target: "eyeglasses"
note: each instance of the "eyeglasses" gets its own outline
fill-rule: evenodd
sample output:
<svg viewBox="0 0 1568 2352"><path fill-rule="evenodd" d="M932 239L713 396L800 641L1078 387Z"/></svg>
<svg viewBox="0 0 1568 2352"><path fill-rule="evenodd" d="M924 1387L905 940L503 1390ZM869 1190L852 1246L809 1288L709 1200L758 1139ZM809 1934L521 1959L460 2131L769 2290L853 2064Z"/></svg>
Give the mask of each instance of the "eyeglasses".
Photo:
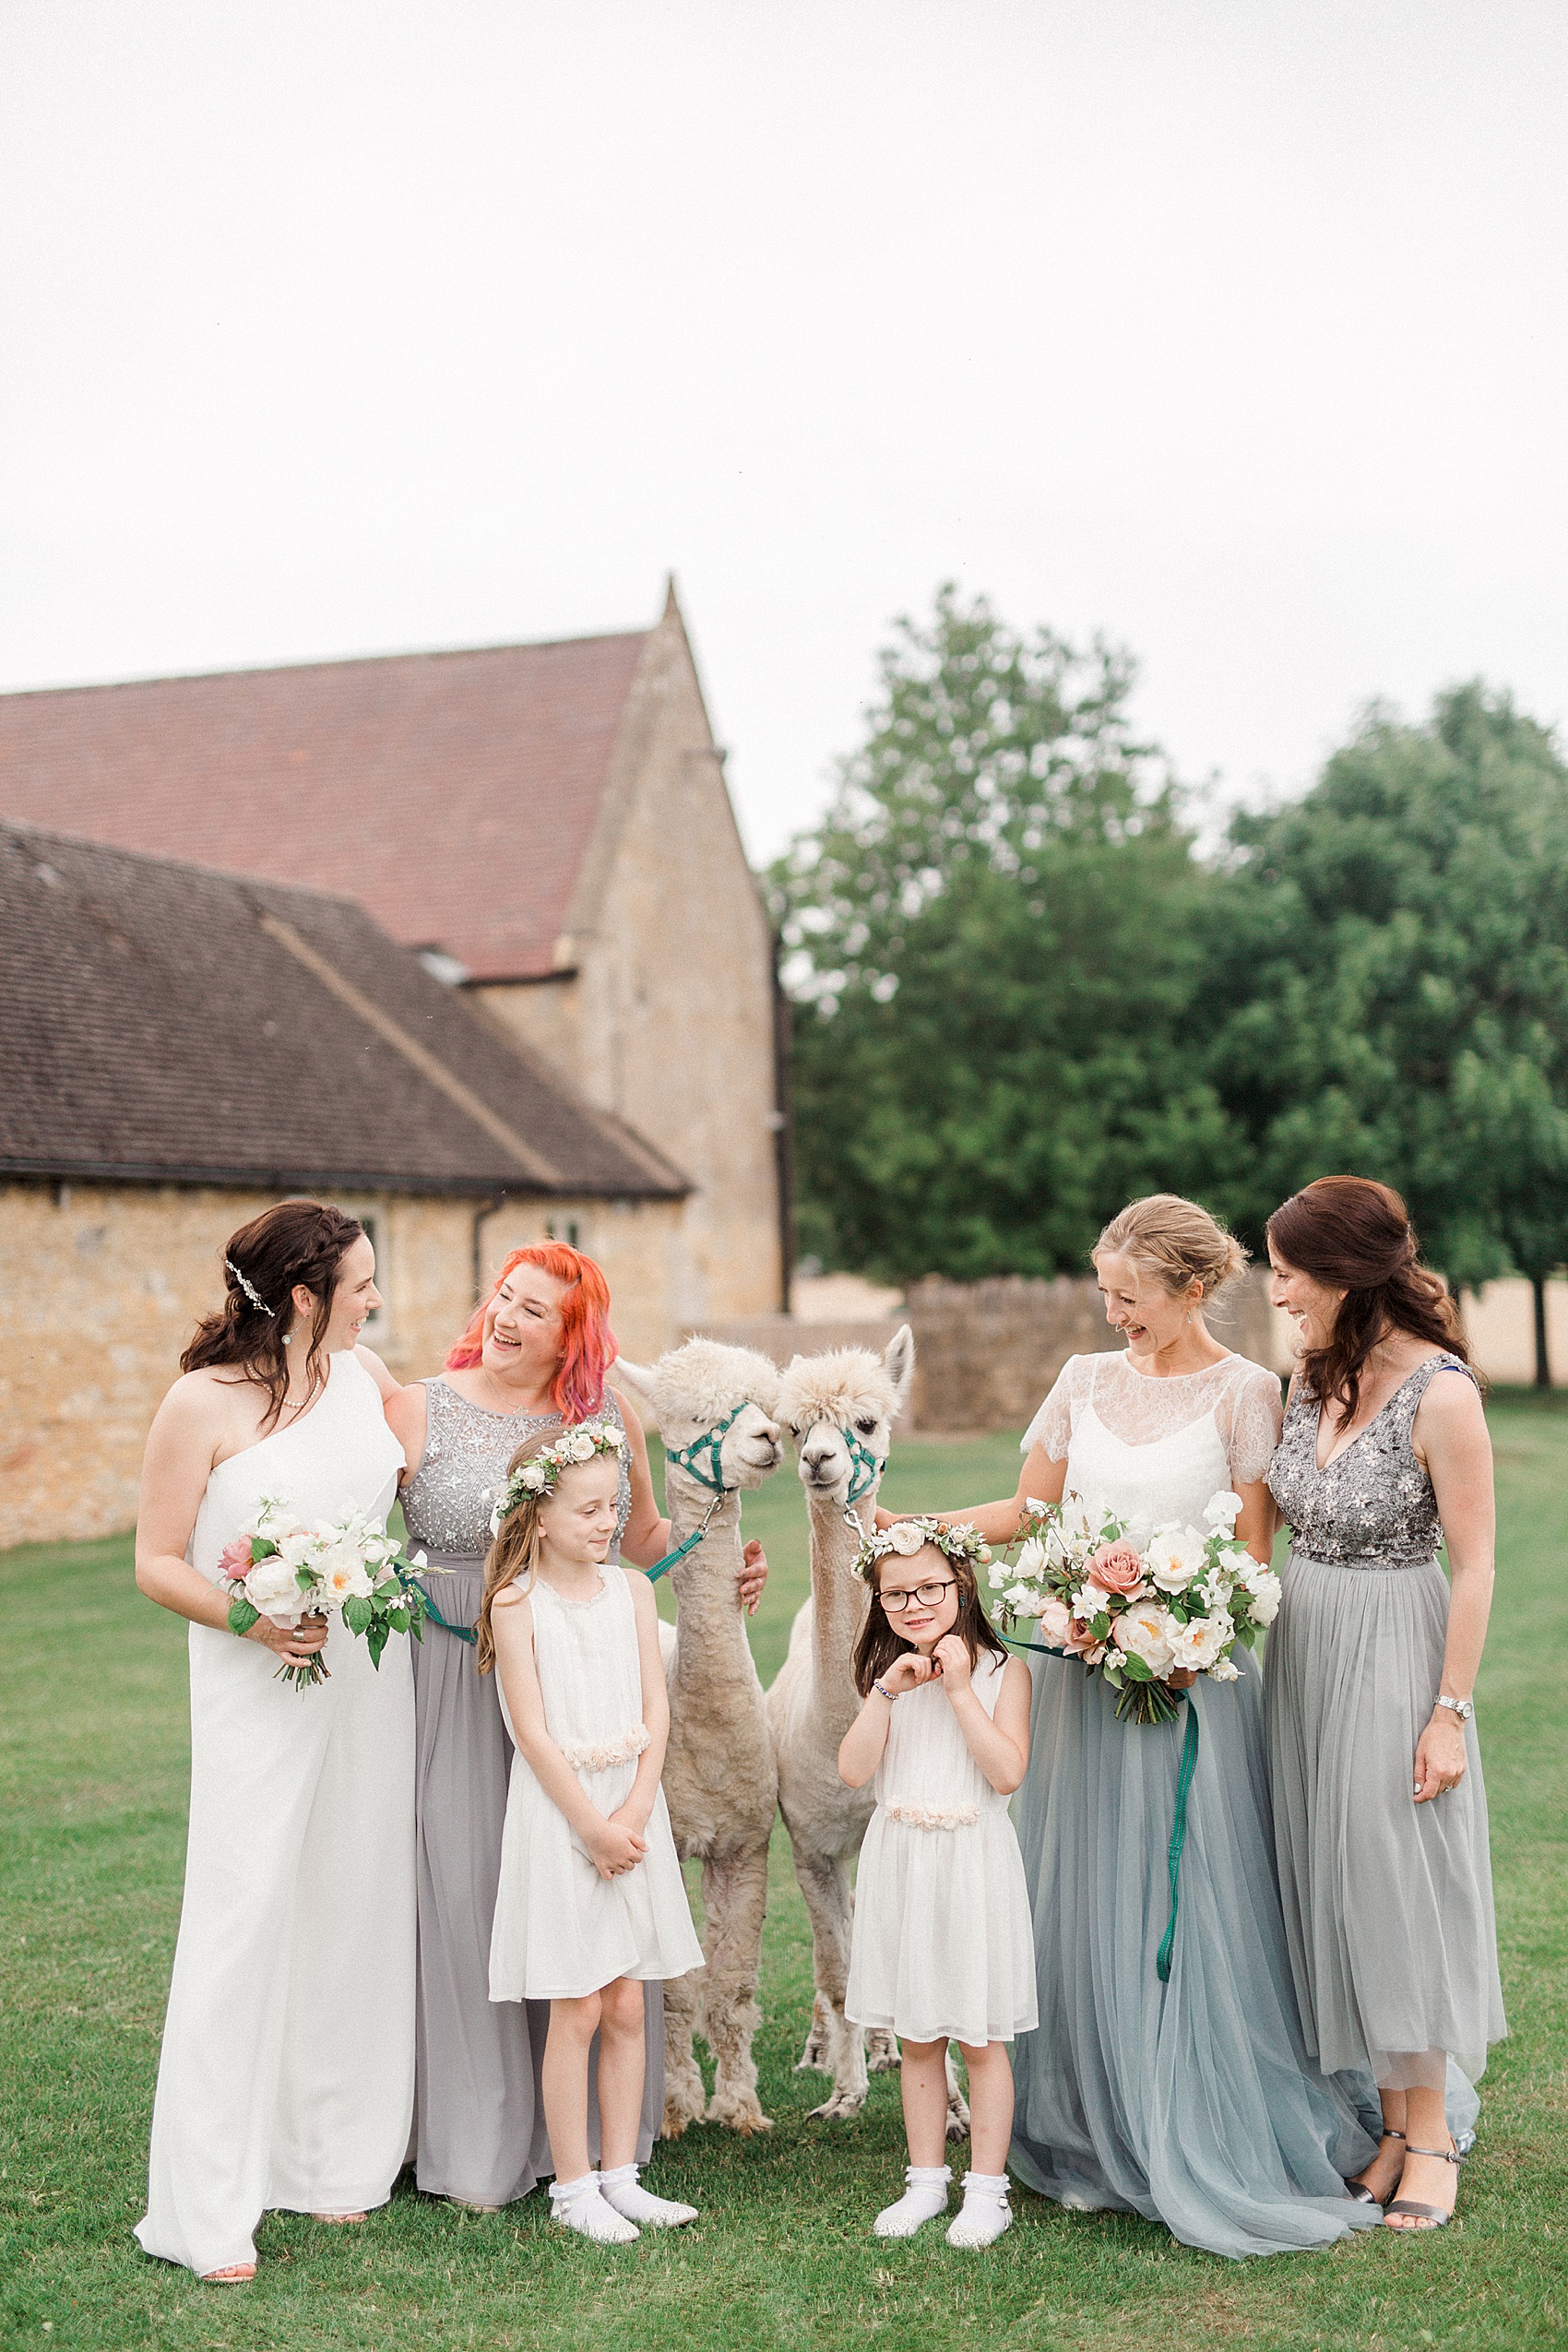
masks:
<svg viewBox="0 0 1568 2352"><path fill-rule="evenodd" d="M879 1597L885 1611L891 1614L903 1612L913 1600L925 1607L933 1607L939 1604L944 1592L955 1587L956 1579L948 1579L923 1583L911 1590L882 1590Z"/></svg>

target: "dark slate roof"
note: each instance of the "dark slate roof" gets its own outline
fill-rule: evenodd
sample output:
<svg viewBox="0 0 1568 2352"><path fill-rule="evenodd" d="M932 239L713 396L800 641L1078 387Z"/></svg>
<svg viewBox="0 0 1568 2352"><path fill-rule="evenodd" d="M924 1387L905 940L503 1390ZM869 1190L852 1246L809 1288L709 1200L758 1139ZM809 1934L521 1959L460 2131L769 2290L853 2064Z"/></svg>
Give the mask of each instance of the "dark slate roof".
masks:
<svg viewBox="0 0 1568 2352"><path fill-rule="evenodd" d="M547 975L596 821L627 702L650 636L641 632L551 643L340 661L279 669L0 695L0 814L77 836L291 884L349 893L403 944L445 950L481 980Z"/></svg>
<svg viewBox="0 0 1568 2352"><path fill-rule="evenodd" d="M629 1129L576 1097L459 992L443 986L350 900L213 872L0 821L0 1173L255 1184L272 1189L330 1183L429 1194L677 1197L689 1188L679 1170Z"/></svg>

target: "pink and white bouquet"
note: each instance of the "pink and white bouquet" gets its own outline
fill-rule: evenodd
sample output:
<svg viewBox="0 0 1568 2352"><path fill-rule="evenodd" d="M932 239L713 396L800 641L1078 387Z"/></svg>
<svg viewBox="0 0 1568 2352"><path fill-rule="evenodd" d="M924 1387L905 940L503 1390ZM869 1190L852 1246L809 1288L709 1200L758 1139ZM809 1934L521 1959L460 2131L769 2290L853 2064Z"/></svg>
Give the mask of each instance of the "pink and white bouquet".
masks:
<svg viewBox="0 0 1568 2352"><path fill-rule="evenodd" d="M1035 1625L1042 1645L1076 1657L1121 1692L1117 1716L1140 1723L1171 1720L1181 1705L1169 1677L1183 1669L1226 1682L1239 1678L1233 1650L1250 1647L1277 1612L1281 1584L1234 1537L1241 1499L1221 1491L1206 1505L1204 1531L1172 1522L1158 1526L1140 1544L1111 1512L1092 1513L1076 1498L1051 1506L1028 1503L1014 1562L992 1565L989 1585L1001 1596L997 1612L1009 1621Z"/></svg>
<svg viewBox="0 0 1568 2352"><path fill-rule="evenodd" d="M358 1510L320 1526L305 1524L279 1498L263 1498L251 1518L220 1554L217 1579L232 1596L227 1618L232 1630L242 1636L264 1615L280 1628L296 1629L303 1619L338 1611L350 1633L364 1639L374 1668L392 1633L411 1633L419 1640L426 1607L423 1593L398 1574L398 1540ZM284 1662L277 1675L301 1688L327 1680L329 1671L319 1653L303 1664Z"/></svg>

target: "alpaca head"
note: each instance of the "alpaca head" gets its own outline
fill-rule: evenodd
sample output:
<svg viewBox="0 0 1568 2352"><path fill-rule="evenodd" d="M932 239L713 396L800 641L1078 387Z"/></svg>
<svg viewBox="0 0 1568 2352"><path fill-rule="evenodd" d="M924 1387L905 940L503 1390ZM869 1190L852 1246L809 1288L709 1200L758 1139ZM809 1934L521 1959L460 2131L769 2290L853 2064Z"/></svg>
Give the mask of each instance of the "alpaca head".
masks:
<svg viewBox="0 0 1568 2352"><path fill-rule="evenodd" d="M907 1397L913 1372L914 1343L908 1324L898 1329L882 1357L863 1348L843 1348L811 1357L796 1357L782 1374L778 1408L798 1447L800 1477L809 1497L844 1506L861 1467L849 1443L875 1459L879 1476L890 1451L892 1427Z"/></svg>
<svg viewBox="0 0 1568 2352"><path fill-rule="evenodd" d="M727 1489L755 1489L778 1467L783 1454L776 1409L780 1375L772 1361L751 1350L695 1336L645 1368L620 1360L614 1375L649 1407L667 1449L684 1449L729 1420L719 1451L719 1472ZM703 1467L713 1467L708 1455Z"/></svg>

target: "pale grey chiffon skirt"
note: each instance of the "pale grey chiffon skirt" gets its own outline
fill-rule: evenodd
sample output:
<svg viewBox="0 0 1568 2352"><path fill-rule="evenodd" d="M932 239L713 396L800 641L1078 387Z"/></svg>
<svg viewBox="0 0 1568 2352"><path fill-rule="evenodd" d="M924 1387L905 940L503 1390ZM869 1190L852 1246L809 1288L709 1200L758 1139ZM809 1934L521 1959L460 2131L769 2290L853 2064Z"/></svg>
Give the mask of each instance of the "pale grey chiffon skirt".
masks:
<svg viewBox="0 0 1568 2352"><path fill-rule="evenodd" d="M1294 1978L1309 2046L1324 2068L1366 2067L1388 2088L1443 2083L1445 2053L1472 2082L1485 2068L1488 2045L1506 2034L1498 1971L1485 1790L1474 1722L1465 1728L1469 1767L1457 1788L1420 1806L1411 1799L1415 1748L1441 1686L1449 1587L1436 1561L1412 1567L1324 1563L1293 1551L1283 1572L1283 1602L1268 1640L1266 1671L1271 1772L1281 1894ZM1455 2103L1449 2070L1450 2123L1460 2132L1475 2116Z"/></svg>
<svg viewBox="0 0 1568 2352"><path fill-rule="evenodd" d="M1317 2071L1303 2044L1276 1883L1258 1666L1245 1657L1239 1683L1197 1685L1200 1745L1180 1871L1180 1908L1169 1983L1159 1983L1155 1961L1169 1913L1168 1856L1185 1711L1174 1725L1139 1728L1114 1719L1115 1693L1073 1660L1036 1657L1030 1768L1015 1813L1034 1906L1040 2025L1016 2042L1016 2108L1011 2168L1033 2189L1070 2205L1137 2212L1186 2243L1230 2258L1319 2247L1379 2219L1376 2208L1349 2200L1343 2182L1372 2157L1377 2108L1370 2081L1334 2083Z"/></svg>
<svg viewBox="0 0 1568 2352"><path fill-rule="evenodd" d="M416 2001L415 2174L420 2189L479 2204L505 2205L553 2171L539 2084L549 2019L549 2002L493 2003L488 1996L490 1947L513 1751L500 1714L493 1676L478 1676L474 1647L429 1621L413 1651L416 1709L418 1961ZM646 1987L647 2061L637 2157L646 2162L661 2120L664 2097L662 1986ZM481 1562L427 1552L433 1567L455 1570L418 1580L453 1624L473 1624L483 1582ZM600 2145L597 2098L590 2074L589 2147L597 2164Z"/></svg>

